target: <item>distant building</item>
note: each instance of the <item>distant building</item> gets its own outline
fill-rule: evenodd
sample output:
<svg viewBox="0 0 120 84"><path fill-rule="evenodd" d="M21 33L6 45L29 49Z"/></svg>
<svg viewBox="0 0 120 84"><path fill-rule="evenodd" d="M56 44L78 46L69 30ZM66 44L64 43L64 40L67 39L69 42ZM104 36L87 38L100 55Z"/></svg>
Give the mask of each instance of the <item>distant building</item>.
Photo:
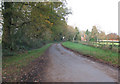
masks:
<svg viewBox="0 0 120 84"><path fill-rule="evenodd" d="M86 41L86 35L85 34L81 36L81 41Z"/></svg>

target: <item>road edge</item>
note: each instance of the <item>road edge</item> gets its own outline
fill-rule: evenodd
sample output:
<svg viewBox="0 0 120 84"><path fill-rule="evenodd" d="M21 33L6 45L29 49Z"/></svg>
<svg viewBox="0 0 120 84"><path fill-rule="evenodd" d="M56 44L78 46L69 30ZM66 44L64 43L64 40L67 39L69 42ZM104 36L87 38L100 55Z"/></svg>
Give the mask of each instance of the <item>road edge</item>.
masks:
<svg viewBox="0 0 120 84"><path fill-rule="evenodd" d="M119 68L117 64L117 66L103 60L96 58L92 56L88 55L82 53L69 48L68 48L61 43L61 46L66 49L73 52L78 54L85 58L89 59L96 62L101 63L105 65L109 66L116 69L119 69L120 67Z"/></svg>
<svg viewBox="0 0 120 84"><path fill-rule="evenodd" d="M46 68L47 67L49 62L49 58L48 54L49 48L54 44L51 44L46 50L43 54L44 55L42 55L31 62L29 63L30 64L25 67L23 67L23 71L25 71L25 74L24 72L20 72L23 74L21 74L21 78L17 80L19 81L17 82L42 82L44 80L44 76ZM32 76L31 73L33 73L33 75L36 73L40 73L36 75L37 76ZM36 66L38 66L39 64L39 69L36 70ZM28 68L33 68L31 70L27 71ZM29 78L29 76L31 77L33 78ZM32 65L36 64L35 65L35 66ZM38 63L35 63L36 62Z"/></svg>

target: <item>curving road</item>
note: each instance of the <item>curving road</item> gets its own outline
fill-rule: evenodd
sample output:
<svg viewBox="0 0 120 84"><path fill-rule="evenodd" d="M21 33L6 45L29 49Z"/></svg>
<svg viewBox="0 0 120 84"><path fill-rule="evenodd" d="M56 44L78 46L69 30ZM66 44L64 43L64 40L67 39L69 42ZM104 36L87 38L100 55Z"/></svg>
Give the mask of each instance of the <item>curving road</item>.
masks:
<svg viewBox="0 0 120 84"><path fill-rule="evenodd" d="M80 55L74 53L68 50L67 50L64 48L59 44L54 44L49 48L48 52L49 58L49 63L47 68L46 71L44 82L116 82L117 80L117 76L118 78L117 74L118 74L117 70L113 68L91 60Z"/></svg>

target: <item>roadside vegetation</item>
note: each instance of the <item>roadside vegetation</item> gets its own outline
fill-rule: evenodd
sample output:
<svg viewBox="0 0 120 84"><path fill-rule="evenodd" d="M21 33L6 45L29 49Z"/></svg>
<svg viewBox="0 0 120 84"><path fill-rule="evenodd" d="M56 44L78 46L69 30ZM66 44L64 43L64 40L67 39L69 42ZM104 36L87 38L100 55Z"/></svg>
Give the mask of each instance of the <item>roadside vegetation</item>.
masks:
<svg viewBox="0 0 120 84"><path fill-rule="evenodd" d="M116 66L118 65L118 53L117 52L113 52L110 50L105 50L98 48L86 45L84 45L80 43L67 42L63 42L62 45L66 47L81 53L85 55L91 56L100 60L102 60Z"/></svg>
<svg viewBox="0 0 120 84"><path fill-rule="evenodd" d="M2 64L3 62L2 66L2 70L3 82L4 80L9 81L16 81L17 79L17 77L19 77L21 73L21 70L31 62L33 61L44 54L46 50L52 43L48 44L44 46L41 48L33 50L27 51L24 53L19 53L18 55L12 56L3 57L3 59Z"/></svg>
<svg viewBox="0 0 120 84"><path fill-rule="evenodd" d="M2 12L3 17L1 18L4 18L3 21L4 22L3 27L2 44L3 56L10 56L14 55L14 53L18 52L22 52L26 50L30 50L39 48L48 43L54 42L58 42L63 40L63 36L67 39L72 40L73 37L75 33L76 32L74 28L67 25L66 18L68 14L71 14L71 12L66 6L64 0L61 2L56 3L54 2L38 2L40 3L34 2L30 3L26 2L21 3L9 2L4 2Z"/></svg>
<svg viewBox="0 0 120 84"><path fill-rule="evenodd" d="M98 48L105 50L108 50L109 51L118 53L119 49L119 42L98 42L100 41L96 42L92 42L88 41L90 42L84 41L81 41L76 43L79 43L90 46Z"/></svg>

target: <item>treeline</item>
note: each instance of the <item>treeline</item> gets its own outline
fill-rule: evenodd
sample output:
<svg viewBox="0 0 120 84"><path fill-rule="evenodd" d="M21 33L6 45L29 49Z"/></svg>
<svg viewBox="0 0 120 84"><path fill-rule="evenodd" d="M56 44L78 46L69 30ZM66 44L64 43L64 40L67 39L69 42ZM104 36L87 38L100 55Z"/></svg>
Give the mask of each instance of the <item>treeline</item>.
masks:
<svg viewBox="0 0 120 84"><path fill-rule="evenodd" d="M79 31L78 35L76 35L80 37L76 40L79 41L93 41L106 40L119 40L120 39L119 35L118 35L115 33L113 33L105 34L105 32L98 29L97 28L96 26L93 26L92 30L90 32L88 29L85 31Z"/></svg>
<svg viewBox="0 0 120 84"><path fill-rule="evenodd" d="M20 52L26 50L32 49L39 48L48 43L53 42L63 41L66 39L70 41L73 40L74 35L76 34L76 30L71 27L67 25L66 20L66 16L71 13L65 5L65 2L40 2L42 3L32 2L33 3L25 2L20 3L12 2L4 2L2 10L3 20L4 21L3 28L2 44L3 56L8 55L13 55L12 51L13 52ZM63 38L64 37L66 38Z"/></svg>

